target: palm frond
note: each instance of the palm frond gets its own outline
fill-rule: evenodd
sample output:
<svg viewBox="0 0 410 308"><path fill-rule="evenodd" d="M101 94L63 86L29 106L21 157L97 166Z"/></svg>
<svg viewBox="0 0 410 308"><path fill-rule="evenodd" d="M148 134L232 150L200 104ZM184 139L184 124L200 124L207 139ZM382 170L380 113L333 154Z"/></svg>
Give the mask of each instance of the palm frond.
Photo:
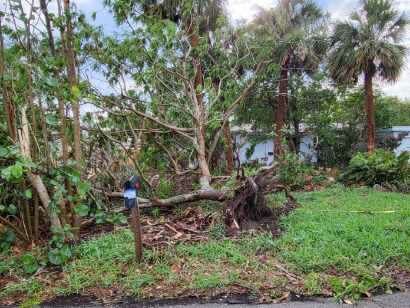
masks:
<svg viewBox="0 0 410 308"><path fill-rule="evenodd" d="M362 73L368 73L373 76L376 75L388 81L397 81L404 65L407 50L404 46L400 44L407 26L409 22L405 15L400 13L393 8L392 1L388 0L362 0L363 9L358 13L353 13L351 17L350 21L338 23L335 27L332 38L331 51L329 57L329 69L334 80L340 83L354 81Z"/></svg>

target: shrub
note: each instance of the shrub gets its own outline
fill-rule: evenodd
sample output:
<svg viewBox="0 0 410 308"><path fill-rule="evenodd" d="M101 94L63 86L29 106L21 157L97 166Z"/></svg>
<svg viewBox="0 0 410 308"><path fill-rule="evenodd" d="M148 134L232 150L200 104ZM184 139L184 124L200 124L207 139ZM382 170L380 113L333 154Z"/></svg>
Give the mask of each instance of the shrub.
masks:
<svg viewBox="0 0 410 308"><path fill-rule="evenodd" d="M52 228L52 232L53 234L50 242L49 243L50 245L48 253L48 259L51 264L57 265L61 265L67 262L72 256L72 251L71 246L65 243L73 239L73 235L71 231L71 227L68 225L63 226L65 227L59 228Z"/></svg>
<svg viewBox="0 0 410 308"><path fill-rule="evenodd" d="M27 274L33 274L38 270L40 266L36 258L36 257L31 254L24 254L20 259L21 264L23 271Z"/></svg>
<svg viewBox="0 0 410 308"><path fill-rule="evenodd" d="M359 153L352 158L346 171L342 174L341 179L344 183L351 184L363 184L371 186L378 184L379 185L387 184L401 186L406 185L410 185L410 153L403 153L397 157L393 152L391 152L384 150L377 150L371 154L365 153Z"/></svg>
<svg viewBox="0 0 410 308"><path fill-rule="evenodd" d="M0 253L4 253L8 252L8 251L14 242L16 238L15 234L14 234L11 230L7 229L2 230L0 227ZM1 228L1 224L0 226Z"/></svg>
<svg viewBox="0 0 410 308"><path fill-rule="evenodd" d="M156 189L156 196L159 198L167 198L171 196L174 188L173 185L173 184L170 180L161 177L159 181L158 187Z"/></svg>
<svg viewBox="0 0 410 308"><path fill-rule="evenodd" d="M312 168L302 161L296 154L292 153L287 153L283 159L280 163L279 174L280 179L282 183L292 189L298 189L303 188L306 183L306 177L312 173Z"/></svg>

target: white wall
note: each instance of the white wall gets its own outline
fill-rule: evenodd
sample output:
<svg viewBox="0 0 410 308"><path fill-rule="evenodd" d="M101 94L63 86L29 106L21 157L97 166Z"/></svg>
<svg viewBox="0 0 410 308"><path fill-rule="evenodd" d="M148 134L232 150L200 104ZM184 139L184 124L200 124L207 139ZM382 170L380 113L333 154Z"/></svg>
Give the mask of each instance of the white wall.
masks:
<svg viewBox="0 0 410 308"><path fill-rule="evenodd" d="M244 138L238 135L235 138L236 145L244 144L239 150L239 158L241 163L244 163L252 161L258 161L259 163L269 165L273 163L274 159L273 153L274 151L274 147L273 140L268 140L264 142L257 144L253 153L249 160L246 156L247 149L251 148L250 143L246 142ZM302 136L300 147L300 153L301 159L305 160L312 163L316 163L318 159L316 151L314 149L314 142L313 137L309 135Z"/></svg>
<svg viewBox="0 0 410 308"><path fill-rule="evenodd" d="M272 164L273 160L273 155L269 155L269 153L273 153L274 149L273 140L268 140L265 142L257 144L253 153L249 160L247 159L246 154L247 150L251 147L250 143L244 141L244 138L238 135L235 137L236 145L244 144L239 150L239 159L241 163L245 163L250 161L254 161L258 160L262 164L268 164L266 165Z"/></svg>
<svg viewBox="0 0 410 308"><path fill-rule="evenodd" d="M316 163L318 162L318 158L316 150L314 148L314 137L311 135L306 135L301 139L301 143L299 149L300 153L300 157L304 160L311 163Z"/></svg>
<svg viewBox="0 0 410 308"><path fill-rule="evenodd" d="M398 155L399 155L404 152L410 152L410 133L409 135L402 139L402 140L398 148L395 149L395 153Z"/></svg>

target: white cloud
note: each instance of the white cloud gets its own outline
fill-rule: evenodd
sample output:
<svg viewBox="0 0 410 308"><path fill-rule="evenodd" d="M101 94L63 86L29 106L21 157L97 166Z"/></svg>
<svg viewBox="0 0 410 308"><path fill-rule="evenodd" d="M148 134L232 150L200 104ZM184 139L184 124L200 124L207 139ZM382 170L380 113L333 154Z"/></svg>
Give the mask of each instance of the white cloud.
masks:
<svg viewBox="0 0 410 308"><path fill-rule="evenodd" d="M259 7L267 9L267 8L271 8L275 5L276 1L274 0L228 0L227 8L228 12L231 17L235 22L243 20L248 21L252 19L257 13Z"/></svg>
<svg viewBox="0 0 410 308"><path fill-rule="evenodd" d="M348 18L352 12L358 8L358 1L356 0L351 0L335 1L333 0L328 3L324 5L326 7L324 9L328 11L331 15L332 19L337 20L344 20Z"/></svg>

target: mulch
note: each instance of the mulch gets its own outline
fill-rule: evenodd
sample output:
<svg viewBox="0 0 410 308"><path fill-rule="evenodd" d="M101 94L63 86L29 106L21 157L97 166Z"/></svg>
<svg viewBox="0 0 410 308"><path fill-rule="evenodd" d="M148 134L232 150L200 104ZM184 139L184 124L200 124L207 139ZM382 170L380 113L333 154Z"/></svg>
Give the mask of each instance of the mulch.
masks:
<svg viewBox="0 0 410 308"><path fill-rule="evenodd" d="M143 241L144 246L152 247L171 246L177 243L198 242L208 240L208 235L210 227L216 222L216 213L209 214L205 214L201 208L188 207L178 214L172 214L156 218L145 216L141 218Z"/></svg>

